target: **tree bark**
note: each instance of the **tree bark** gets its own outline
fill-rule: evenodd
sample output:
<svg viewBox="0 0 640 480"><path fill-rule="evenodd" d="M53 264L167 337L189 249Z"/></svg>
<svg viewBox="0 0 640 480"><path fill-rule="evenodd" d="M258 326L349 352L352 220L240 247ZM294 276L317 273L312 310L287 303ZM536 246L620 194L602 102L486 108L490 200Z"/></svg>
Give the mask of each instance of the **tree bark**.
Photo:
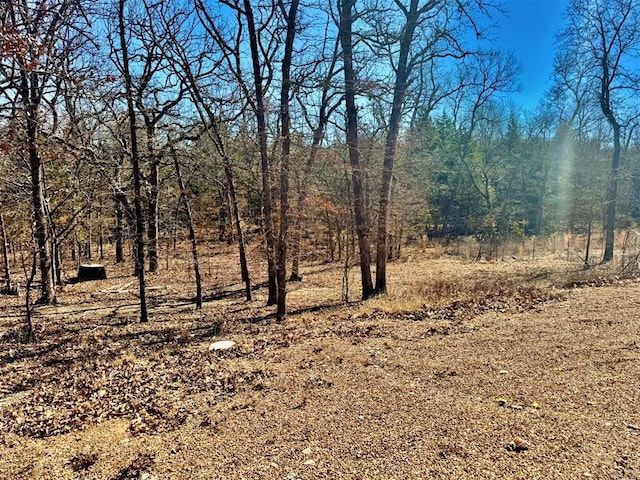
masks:
<svg viewBox="0 0 640 480"><path fill-rule="evenodd" d="M52 274L52 264L47 231L47 221L45 207L44 167L39 156L37 144L38 131L37 118L38 102L34 102L33 98L38 80L35 74L30 74L30 92L26 98L32 98L26 107L27 119L27 133L30 173L31 177L31 191L34 210L34 235L36 240L41 282L41 289L40 296L36 303L41 304L51 304L56 302L56 297Z"/></svg>
<svg viewBox="0 0 640 480"><path fill-rule="evenodd" d="M3 213L0 211L0 233L2 237L2 245L3 261L5 273L5 286L7 290L10 290L12 286L11 283L11 276L9 260L8 247L8 242L4 219Z"/></svg>
<svg viewBox="0 0 640 480"><path fill-rule="evenodd" d="M391 187L395 156L403 105L406 93L408 76L411 68L408 62L410 49L420 13L418 9L418 0L411 0L409 9L405 12L406 20L400 40L400 48L393 95L392 105L384 151L383 167L378 219L378 229L376 243L376 276L375 293L380 294L386 293L387 289L386 269L388 254L388 230L387 226Z"/></svg>
<svg viewBox="0 0 640 480"><path fill-rule="evenodd" d="M356 231L358 240L362 289L362 300L368 299L374 294L374 290L371 273L371 261L369 233L364 207L363 174L360 162L360 154L358 142L358 133L357 108L355 103L356 87L356 80L353 65L353 54L352 33L354 0L338 0L340 20L339 33L343 54L345 90L346 124L346 139L348 148L353 192L353 203Z"/></svg>
<svg viewBox="0 0 640 480"><path fill-rule="evenodd" d="M278 3L286 18L287 23L284 54L282 61L282 69L280 101L280 115L282 144L280 168L280 221L277 248L278 252L277 263L277 321L281 322L286 319L286 276L287 254L287 239L289 224L289 170L291 141L290 134L291 121L289 108L291 80L291 68L294 42L296 33L296 19L299 0L291 0L289 11L285 13L285 8L282 0Z"/></svg>
<svg viewBox="0 0 640 480"><path fill-rule="evenodd" d="M144 218L142 209L141 176L138 149L136 119L133 96L132 80L129 68L129 61L128 46L126 41L124 12L126 0L119 0L118 20L123 72L129 120L131 143L131 158L133 170L135 223L136 227L135 238L135 268L139 283L140 309L140 322L144 323L148 321L148 314L146 301L144 234Z"/></svg>
<svg viewBox="0 0 640 480"><path fill-rule="evenodd" d="M158 257L158 229L159 211L158 207L159 189L159 161L153 147L153 142L155 137L155 133L153 127L148 127L147 133L148 153L150 160L149 185L148 212L148 230L147 234L148 238L148 243L147 254L150 272L156 272L159 264Z"/></svg>

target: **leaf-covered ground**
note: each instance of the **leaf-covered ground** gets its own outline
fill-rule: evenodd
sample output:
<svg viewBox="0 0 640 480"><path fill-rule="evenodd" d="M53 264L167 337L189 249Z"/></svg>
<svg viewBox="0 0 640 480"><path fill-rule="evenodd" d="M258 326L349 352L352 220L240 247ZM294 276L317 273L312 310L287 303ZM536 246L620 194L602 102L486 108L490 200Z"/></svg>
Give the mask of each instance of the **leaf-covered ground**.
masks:
<svg viewBox="0 0 640 480"><path fill-rule="evenodd" d="M390 293L384 298L346 304L341 301L342 265L317 263L307 267L302 284L290 284L290 316L284 324L273 323L272 308L265 308L265 287L255 288L255 301L244 302L232 251L224 249L205 259L206 301L202 312L192 309L188 259L171 259L170 270L149 276L152 319L147 325L136 322L136 287L127 271L108 265L110 279L65 286L60 293L60 305L36 309L36 344L17 343L23 316L22 298L0 298L0 479L245 479L582 478L640 478L640 284L634 278L618 279L612 270L583 272L552 254L540 259L472 263L456 257L430 258L429 252L407 252L403 261L390 264ZM209 344L224 338L237 343L231 350L209 351ZM259 251L254 251L253 277L261 278ZM357 269L351 270L352 298L356 297Z"/></svg>

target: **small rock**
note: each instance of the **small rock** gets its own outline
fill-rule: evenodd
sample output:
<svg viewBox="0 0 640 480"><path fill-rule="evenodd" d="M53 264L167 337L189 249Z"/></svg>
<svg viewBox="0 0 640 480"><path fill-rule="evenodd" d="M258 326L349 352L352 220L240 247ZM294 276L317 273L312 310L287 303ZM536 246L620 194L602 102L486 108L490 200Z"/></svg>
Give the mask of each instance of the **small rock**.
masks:
<svg viewBox="0 0 640 480"><path fill-rule="evenodd" d="M311 459L304 461L302 464L306 466L315 466L317 464L315 460Z"/></svg>
<svg viewBox="0 0 640 480"><path fill-rule="evenodd" d="M226 350L231 348L235 346L236 344L237 343L231 340L221 340L223 341L219 341L212 343L209 347L209 351Z"/></svg>
<svg viewBox="0 0 640 480"><path fill-rule="evenodd" d="M305 455L310 455L312 452L312 448L310 447L305 448L302 452Z"/></svg>
<svg viewBox="0 0 640 480"><path fill-rule="evenodd" d="M508 370L500 370L499 373L501 375L507 375L509 373Z"/></svg>
<svg viewBox="0 0 640 480"><path fill-rule="evenodd" d="M516 410L523 410L524 407L522 405L516 404L514 404L510 406L511 409Z"/></svg>

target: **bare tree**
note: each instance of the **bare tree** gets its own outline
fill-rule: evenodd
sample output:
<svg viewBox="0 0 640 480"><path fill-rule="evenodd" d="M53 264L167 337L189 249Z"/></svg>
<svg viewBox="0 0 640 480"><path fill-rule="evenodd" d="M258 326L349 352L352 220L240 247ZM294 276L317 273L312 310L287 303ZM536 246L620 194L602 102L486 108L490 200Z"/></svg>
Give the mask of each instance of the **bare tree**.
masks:
<svg viewBox="0 0 640 480"><path fill-rule="evenodd" d="M280 109L280 133L282 140L280 167L280 220L277 247L277 321L284 321L286 316L286 288L287 240L289 224L289 172L291 141L291 122L290 109L291 73L292 59L297 26L296 22L299 0L291 0L288 10L285 6L283 0L278 0L278 5L286 21L285 47L282 59L281 76Z"/></svg>
<svg viewBox="0 0 640 480"><path fill-rule="evenodd" d="M416 0L410 0L408 5L399 0L393 1L402 14L403 22L397 41L398 50L397 58L393 63L395 78L389 119L384 150L382 178L378 215L378 229L376 243L376 274L375 293L386 293L387 284L386 277L386 269L388 254L388 240L387 223L389 215L389 206L396 147L402 119L402 111L411 76L415 68L438 57L452 56L460 59L467 53L461 49L457 41L449 42L452 35L448 24L441 25L439 19L444 18L448 20L447 3L440 0L430 0L423 2ZM426 26L426 31L420 32L420 26ZM447 48L449 43L453 43L452 48ZM391 45L397 43L393 38ZM463 8L460 3L458 9Z"/></svg>
<svg viewBox="0 0 640 480"><path fill-rule="evenodd" d="M253 107L256 118L262 177L262 196L263 226L266 242L268 270L268 296L267 305L277 304L278 287L277 282L276 243L273 216L273 203L271 191L271 174L269 160L267 134L266 107L264 101L264 87L261 60L261 51L264 52L264 48L259 37L259 30L257 29L251 0L244 0L244 15L246 19L253 72L255 103Z"/></svg>
<svg viewBox="0 0 640 480"><path fill-rule="evenodd" d="M339 35L343 49L347 126L347 141L353 178L355 223L360 251L361 272L363 283L363 298L387 291L386 268L389 249L388 222L397 145L408 108L422 103L418 98L406 99L409 92L416 94L431 108L443 99L459 90L460 86L451 86L433 78L436 61L464 58L473 51L465 47L465 37L471 31L480 38L485 32L480 26L479 17L488 15L496 8L489 2L478 0L451 3L443 0L394 0L378 2L360 2L344 0L337 3L340 18ZM375 288L369 289L370 268L368 230L360 200L363 176L354 125L357 121L355 95L361 95L368 103L379 130L385 134L377 225L376 248L376 277ZM357 65L354 69L354 46L353 38L357 39ZM431 73L433 88L428 87L424 72ZM417 79L418 87L412 91L409 86Z"/></svg>
<svg viewBox="0 0 640 480"><path fill-rule="evenodd" d="M133 171L135 219L136 228L135 235L135 253L136 271L139 282L140 310L140 322L148 322L148 314L146 300L144 234L144 219L142 207L141 179L140 162L138 148L136 116L133 85L129 61L129 46L126 31L126 18L125 14L126 0L119 0L117 17L120 46L120 58L125 87L125 94L128 112L128 120L130 132L130 152Z"/></svg>
<svg viewBox="0 0 640 480"><path fill-rule="evenodd" d="M171 41L167 48L173 53L175 74L179 77L196 109L199 117L205 126L204 131L213 144L215 149L221 158L227 183L227 189L231 205L231 214L235 230L239 252L239 260L242 280L245 285L245 296L247 301L252 300L252 288L246 252L246 245L238 203L238 195L232 163L221 127L225 123L232 120L223 117L221 113L221 104L227 104L228 100L221 100L215 97L215 90L221 88L211 80L213 71L217 69L221 63L215 54L204 47L201 38L193 38L192 33L195 29L189 21L183 25L180 33L167 27ZM210 17L205 17L205 28L212 36L217 37L215 25ZM191 50L193 39L197 45ZM201 3L198 8L204 8Z"/></svg>
<svg viewBox="0 0 640 480"><path fill-rule="evenodd" d="M0 61L0 107L4 116L19 118L25 134L30 176L31 197L41 285L39 303L56 303L56 293L53 281L50 235L47 219L47 199L45 183L45 167L40 150L40 141L44 124L49 120L56 126L56 114L55 107L63 79L74 77L74 62L78 62L88 38L87 27L88 13L82 0L45 0L37 3L21 1L3 2L0 12L0 28L3 34L3 54Z"/></svg>
<svg viewBox="0 0 640 480"><path fill-rule="evenodd" d="M327 44L332 42L328 37L329 32L325 28L325 35L322 45L322 54L319 62L327 64L326 69L318 78L318 85L313 88L314 93L319 87L320 93L320 99L317 108L317 116L312 118L309 106L305 103L309 100L298 94L297 99L304 114L307 123L313 131L310 151L297 183L298 196L297 201L297 211L293 218L294 224L292 235L291 250L292 265L289 281L302 281L300 270L301 242L306 216L306 205L309 194L310 179L317 160L329 121L332 115L342 102L342 93L333 83L334 78L339 74L338 62L339 56L339 39L334 40L327 54Z"/></svg>
<svg viewBox="0 0 640 480"><path fill-rule="evenodd" d="M351 180L353 191L353 203L355 223L359 249L360 268L363 300L370 298L375 293L371 274L371 261L369 231L365 213L363 183L363 173L360 158L360 153L358 139L358 113L356 103L357 86L354 67L353 38L354 11L356 0L337 0L337 4L339 16L339 36L342 49L345 97L346 121L346 138L349 154L351 173Z"/></svg>
<svg viewBox="0 0 640 480"><path fill-rule="evenodd" d="M150 2L146 0L140 0L141 14L135 21L128 24L131 34L135 36L137 47L134 56L142 73L135 78L134 86L136 107L144 122L146 141L146 154L149 171L148 179L149 187L147 206L148 239L147 254L150 272L155 272L158 267L159 204L160 184L160 170L161 158L157 132L159 124L174 113L173 110L182 102L185 92L184 87L173 73L172 65L175 60L170 57L168 45L174 35L180 28L178 21L182 18L173 8L170 2Z"/></svg>
<svg viewBox="0 0 640 480"><path fill-rule="evenodd" d="M224 22L211 13L212 8L202 0L195 0L197 14L204 29L219 49L222 56L222 62L230 76L227 80L235 83L254 116L257 140L260 159L262 224L266 247L268 280L268 294L267 305L275 305L277 301L276 239L274 221L274 201L272 191L273 186L268 137L268 110L265 95L274 78L274 58L280 47L280 30L276 27L277 11L275 0L254 6L250 0L222 0L218 5L228 9ZM245 77L244 65L246 56L244 51L248 46L252 81ZM235 24L230 21L235 15Z"/></svg>

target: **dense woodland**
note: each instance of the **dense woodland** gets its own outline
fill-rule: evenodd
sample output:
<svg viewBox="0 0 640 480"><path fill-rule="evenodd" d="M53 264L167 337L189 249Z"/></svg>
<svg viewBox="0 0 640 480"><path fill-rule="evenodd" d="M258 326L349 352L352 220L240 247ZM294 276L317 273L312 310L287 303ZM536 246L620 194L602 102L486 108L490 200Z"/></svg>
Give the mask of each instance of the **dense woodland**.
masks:
<svg viewBox="0 0 640 480"><path fill-rule="evenodd" d="M202 301L197 251L206 241L235 243L248 300L256 280L247 266L245 245L262 244L268 266L269 304L276 305L279 320L286 318L286 281L301 281L307 250L323 248L328 259L359 265L363 299L386 292L386 265L406 242L466 235L496 244L511 237L604 231L604 262L613 260L615 229L632 228L640 221L640 10L634 0L573 0L567 9L565 29L558 33L556 60L548 92L535 109L523 110L508 96L520 87L517 59L501 46L494 20L509 13L493 0L231 0L2 0L0 7L0 203L6 285L37 282L36 302L55 303L56 287L75 275L61 266L101 259L108 248L117 262L130 262L139 279L141 321L146 321L145 273L163 269L158 252L189 244L199 305Z"/></svg>

